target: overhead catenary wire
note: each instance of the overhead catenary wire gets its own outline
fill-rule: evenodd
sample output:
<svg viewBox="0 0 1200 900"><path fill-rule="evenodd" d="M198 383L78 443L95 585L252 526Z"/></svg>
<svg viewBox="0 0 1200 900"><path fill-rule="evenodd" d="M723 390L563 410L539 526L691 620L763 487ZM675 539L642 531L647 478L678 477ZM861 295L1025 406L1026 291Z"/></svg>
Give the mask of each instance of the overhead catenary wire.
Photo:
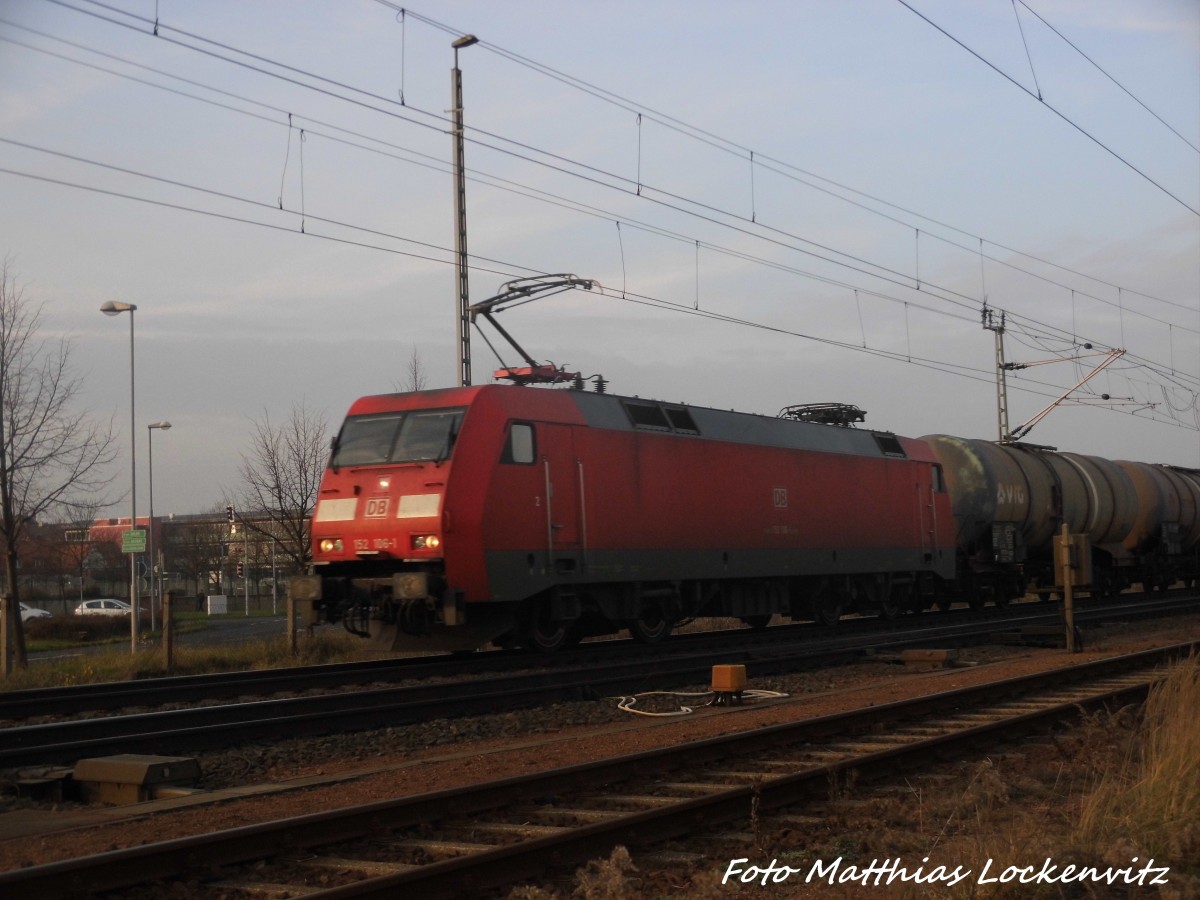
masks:
<svg viewBox="0 0 1200 900"><path fill-rule="evenodd" d="M862 274L866 274L872 277L879 277L877 273L870 271L870 268L865 269L855 269L855 271L858 271ZM860 260L865 266L870 267L875 267L875 264L868 260ZM979 301L974 298L964 298L964 295L956 295L960 298L969 299L971 303L977 305ZM692 202L689 198L683 197L677 198L682 202L686 203L690 203ZM841 251L837 250L834 248L826 248L831 252L837 254L841 254ZM344 227L355 227L347 223L342 222L336 223ZM904 300L898 300L895 302L903 302L905 305L905 310L907 314L908 301ZM713 206L713 212L718 213L725 214L724 211L718 210ZM779 246L784 246L788 249L797 249L792 247L787 247L786 242L782 242ZM391 235L388 237L404 240L406 239L395 235ZM96 4L105 8L111 9L111 7L105 4ZM302 207L301 211L302 217L304 212L304 204L302 199L301 206ZM856 294L856 301L857 299L857 292L859 289L857 286L853 286L853 290L855 290ZM824 259L826 262L833 261L820 256L816 257L820 259ZM69 8L74 9L76 8L68 4L61 4ZM753 208L751 212L751 217L754 218L756 214ZM896 283L901 284L903 283L902 279L897 278ZM697 240L695 242L698 249L701 244L702 243ZM756 156L753 164L758 165L758 159ZM749 259L753 258L749 255L746 255L745 258ZM525 267L525 271L533 271L533 270ZM293 66L293 71L303 71L294 68ZM939 299L945 300L949 298L941 297ZM896 273L898 277L904 273ZM1174 323L1163 323L1166 324L1171 324L1174 328ZM374 108L374 105L369 105L369 108ZM301 185L301 190L303 190L303 182ZM1188 326L1179 326L1182 328L1186 328ZM1123 304L1119 304L1123 310ZM982 239L980 239L981 247L982 245ZM274 61L271 61L271 64L274 65ZM376 140L373 138L368 138L371 140ZM481 261L486 261L486 260L481 258ZM829 283L834 283L831 279ZM966 308L966 304L964 302L964 308ZM350 88L353 90L357 90L359 89ZM306 87L308 85L300 85ZM303 228L303 224L301 224L301 228ZM786 232L782 232L780 233L786 234ZM698 302L697 300L696 306L698 306ZM1170 368L1174 368L1173 364ZM705 244L706 247L710 245ZM226 45L219 45L222 46L228 46ZM241 52L240 50L235 52ZM994 246L1000 246L999 244ZM780 268L786 268L785 266ZM1119 296L1119 302L1120 300L1120 294ZM1151 299L1157 299L1156 297ZM810 335L805 337L811 337ZM623 220L617 220L620 221L625 221ZM806 252L802 250L801 252ZM804 240L799 238L797 239ZM919 256L918 261L919 263ZM919 276L919 270L918 273Z"/></svg>
<svg viewBox="0 0 1200 900"><path fill-rule="evenodd" d="M277 66L291 73L304 75L318 80L330 86L351 91L363 97L387 104L396 103L390 99L343 83L332 79L328 79L294 66L287 65L260 55L246 52L227 44L217 41L180 29L168 29L195 40L202 41L216 47L227 49L231 52L241 54L261 63ZM573 86L590 94L612 102L617 102L632 110L636 110L640 107L633 102L605 90L532 61L482 40L480 46L521 63ZM548 158L558 160L565 164L581 166L599 176L614 179L619 183L627 181L621 176L591 167L539 149L527 144L485 132L480 132L476 129L469 129L493 139L504 141L524 150L544 155ZM728 148L735 148L740 152L744 152L748 158L752 151L740 145L689 125L671 117L656 113L663 121L671 124L677 131L694 136L698 135L717 146ZM185 42L177 42L183 47L196 50L247 67L264 74L280 78L303 87L307 86L293 78L274 73L255 65L251 65L242 60L231 59L203 48L197 48ZM967 234L958 229L882 200L876 197L856 191L843 185L837 185L840 189L849 191L900 210L908 215L913 215L948 228ZM992 245L1011 253L1015 253L1036 260L1041 263L1054 266L1082 277L1091 278L1090 276L1044 260L1019 250L988 240ZM431 18L417 14L410 10L406 10L407 15L418 21L436 28L447 34L458 34L456 30ZM149 20L135 14L122 11L118 8L98 0L78 0L78 2L88 3L107 10L116 11L127 17L149 24ZM440 120L445 125L445 117L437 113L418 109L417 107L406 107L434 120ZM48 0L48 1L88 15L99 15L78 8L65 0ZM513 151L506 151L504 148L486 144L478 139L468 137L467 140L480 144L494 151L514 155ZM1039 278L1043 277L1002 260L993 258L995 262L1024 272L1032 277ZM381 109L363 101L350 100L369 109L396 115L396 113ZM1166 303L1171 302L1131 289L1126 290L1144 297ZM398 11L404 8L384 0L375 0L380 4L394 10ZM772 159L759 153L755 158L756 163L760 168L764 166L763 160ZM688 198L680 197L662 191L664 196L688 203ZM128 23L120 22L101 16L104 20L127 27L132 27ZM314 87L314 89L334 97L340 96L325 89ZM841 253L835 249L816 244L814 245L828 252ZM818 178L830 184L838 184L811 173L804 173L811 177ZM635 193L641 195L643 186L640 182L634 187ZM932 237L959 246L942 237L927 231ZM888 216L864 205L863 208L877 215ZM1110 300L1101 297L1092 297L1099 302L1112 304ZM839 195L832 194L845 202L855 203ZM1181 304L1173 304L1190 311L1192 307ZM521 157L532 163L538 164L536 160L526 157ZM565 169L560 170L580 177L578 173L573 173ZM713 212L724 212L715 208L711 208ZM869 261L856 260L869 265ZM805 240L797 236L791 236L799 240ZM895 275L899 276L903 274L896 271ZM788 166L785 162L780 165ZM793 170L800 171L789 166Z"/></svg>
<svg viewBox="0 0 1200 900"><path fill-rule="evenodd" d="M1012 0L1012 8L1016 19L1022 42L1033 79L1037 93L1037 97L1039 101L1043 99L1040 85L1038 82L1036 73L1028 43L1016 4L1016 0Z"/></svg>
<svg viewBox="0 0 1200 900"><path fill-rule="evenodd" d="M864 348L851 344L706 310L697 310L657 298L630 294L618 299L635 304L668 309L679 313L706 318L865 353L894 361L907 362L918 367L964 377L990 384L992 373L980 369L873 348ZM76 183L32 173L0 167L2 173L108 196L131 200L173 210L189 212L217 219L260 227L372 250L379 250L400 256L449 265L454 261L312 231L301 232L294 226L271 223L161 200L142 197L114 190ZM471 269L511 279L513 272L472 264ZM1046 398L1056 396L1053 390L1039 391L1024 385L1015 389ZM368 229L355 229L390 238L394 236ZM275 207L255 201L246 201L273 211ZM523 271L532 272L537 270L521 267ZM447 253L453 252L448 248L438 248ZM324 221L310 214L309 219Z"/></svg>
<svg viewBox="0 0 1200 900"><path fill-rule="evenodd" d="M808 243L817 248L826 252L845 257L851 260L872 268L875 264L855 256L843 253L835 248L825 246L819 243L809 241L797 235L792 235L781 229L769 229L792 240L797 240ZM345 86L340 82L329 79L324 79L320 76L314 75L310 72L305 74L334 86L344 87L357 93L372 99L385 103L393 103L387 98L383 97L355 88L349 86ZM278 62L256 54L246 54L253 59L272 65L277 65L284 69L293 73L299 73L304 72L304 70ZM257 66L247 66L255 71L275 77L281 77L294 84L298 84L302 87L308 87L304 83L290 77L280 75L269 71ZM507 151L503 148L490 145L476 139L470 139L474 142L493 150L510 155L517 155L511 151ZM1016 268L1034 277L1044 280L1048 280L1041 276L1013 266L1013 264L1003 260L993 258L994 261L1010 268ZM89 15L98 15L96 14L81 10L64 0L49 0L49 2L53 2L73 10L83 12ZM892 270L884 270L889 272L895 279L894 283L901 284L909 277L903 273ZM590 167L586 167L598 175L622 181L621 177L612 173L605 173L601 170ZM103 3L98 0L79 0L79 2L90 3L105 9L114 10L117 9L108 4ZM696 203L688 198L673 195L665 192L661 192L666 198L673 198L683 203ZM226 48L228 45L199 36L195 36L195 39L204 41L218 47ZM670 203L666 203L666 207L685 213L696 215L695 211L690 211ZM522 147L533 152L544 154L545 152L518 142L512 142L516 146ZM715 214L736 215L731 213L727 213L714 207L706 207L702 204L698 204L702 208L706 208ZM436 114L424 111L420 111L425 115L434 119L439 119L444 123L447 121L443 117ZM1101 297L1091 295L1084 293L1099 302L1114 305L1111 300ZM249 65L242 61L228 58L217 53L218 58L225 59L238 65ZM189 49L197 49L210 55L213 55L212 51L207 51L202 48L196 48L186 43L182 43L179 45ZM583 177L577 172L573 172L568 168L562 168L558 170L568 174L572 174L578 177ZM954 246L960 246L938 235L927 232L937 239L945 241ZM536 160L528 157L521 156L520 158L532 163L544 165L546 163L540 163ZM379 112L389 112L385 109L380 109L370 104L365 104L368 109L372 109ZM590 179L599 184L604 184L611 187L615 185L607 184L602 178ZM1155 298L1150 295L1141 294L1140 292L1132 291L1140 296L1145 296L1151 299L1161 300L1159 302L1170 302L1168 301L1163 301L1159 298ZM313 88L334 97L340 97L335 93L330 93L329 91L318 88ZM705 216L699 216L704 220L721 224L718 220ZM125 23L121 23L101 16L104 20L123 25L126 27L132 27ZM436 26L449 33L453 30L445 26L439 24ZM574 163L570 161L562 157L556 157L550 153L550 157L562 160L565 162ZM421 20L432 23L433 22L426 17L413 16ZM874 272L858 270L865 274L877 277ZM122 13L135 19L141 18L131 13ZM244 53L244 51L237 50L236 48L230 48L231 52ZM180 34L192 36L191 32L179 31ZM791 249L798 249L802 252L814 253L812 251L807 251L802 248L793 248ZM488 135L503 141L508 140L498 136ZM1011 249L999 244L992 244L1007 250ZM1175 304L1187 309L1190 311L1190 307L1183 306L1182 304ZM1080 273L1073 273L1081 275L1081 277L1091 277ZM841 264L845 264L834 260L826 260ZM384 2L384 6L394 6ZM1146 314L1140 312L1137 314L1145 316ZM664 203L665 201L660 200L656 202ZM482 42L486 46L490 47L492 46ZM403 116L400 117L412 122ZM1030 256L1029 258L1036 259L1036 257ZM638 190L642 187L639 183ZM1019 253L1021 251L1009 251ZM911 214L911 211L904 212ZM982 237L980 240L982 247ZM818 253L818 258L822 258ZM353 101L360 103L362 101ZM746 232L752 235L752 232ZM958 295L964 297L965 299L965 295ZM1189 326L1180 326L1186 328ZM399 9L398 6L393 8ZM729 227L727 223L725 227ZM872 198L877 200L879 198ZM884 215L879 213L876 214Z"/></svg>
<svg viewBox="0 0 1200 900"><path fill-rule="evenodd" d="M1200 216L1200 208L1195 207L1161 184L1062 112L1044 100L1039 93L1032 92L1025 86L982 55L912 6L907 0L895 0L939 32L1014 85L1022 91L1033 98L1089 140L1186 209L1195 215Z"/></svg>
<svg viewBox="0 0 1200 900"><path fill-rule="evenodd" d="M643 116L658 124L724 152L747 159L753 151L757 167L797 182L887 220L913 228L911 222L891 216L872 206L856 201L837 192L842 191L979 241L981 253L983 242L1004 251L1110 287L1114 284L1001 242L979 236L953 225L799 167L699 127L482 39L479 46L502 57L600 100L637 115L640 123ZM461 30L408 10L413 18L448 35L461 34ZM1125 290L1146 298L1193 312L1192 306L1174 302L1124 286ZM1035 277L1041 277L1004 260L989 256L993 261ZM374 0L379 4L392 9L402 8L388 0ZM942 236L931 233L935 238L960 247ZM807 179L813 179L838 190L832 190Z"/></svg>
<svg viewBox="0 0 1200 900"><path fill-rule="evenodd" d="M1192 149L1200 154L1200 147L1183 134L1152 109L1123 84L1035 10L1024 0L1013 0L1018 2L1057 36L1130 98Z"/></svg>

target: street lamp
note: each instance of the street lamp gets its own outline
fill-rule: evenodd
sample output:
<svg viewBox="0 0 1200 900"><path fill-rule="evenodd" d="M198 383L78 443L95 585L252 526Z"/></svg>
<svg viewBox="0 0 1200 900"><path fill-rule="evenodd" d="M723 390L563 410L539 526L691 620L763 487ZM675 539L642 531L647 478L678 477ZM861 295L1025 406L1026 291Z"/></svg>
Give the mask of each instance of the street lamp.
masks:
<svg viewBox="0 0 1200 900"><path fill-rule="evenodd" d="M134 316L137 306L133 304L111 301L106 301L99 310L107 316L115 316L125 312L129 312L130 328L130 384L131 406L131 515L130 532L136 530L136 436L135 413ZM131 652L136 654L138 648L139 604L136 565L136 554L130 553L130 560L131 648Z"/></svg>
<svg viewBox="0 0 1200 900"><path fill-rule="evenodd" d="M457 330L459 365L459 386L471 386L470 326L466 207L464 133L461 71L458 65L458 50L479 43L475 35L465 35L453 41L454 55L454 67L452 71L452 90L453 142L455 181L456 268L458 301Z"/></svg>
<svg viewBox="0 0 1200 900"><path fill-rule="evenodd" d="M148 425L148 460L149 482L149 529L148 540L150 563L150 598L151 626L153 631L155 626L156 592L157 579L154 540L153 479L153 467L152 440L153 430L166 430L172 427L169 421L158 421Z"/></svg>

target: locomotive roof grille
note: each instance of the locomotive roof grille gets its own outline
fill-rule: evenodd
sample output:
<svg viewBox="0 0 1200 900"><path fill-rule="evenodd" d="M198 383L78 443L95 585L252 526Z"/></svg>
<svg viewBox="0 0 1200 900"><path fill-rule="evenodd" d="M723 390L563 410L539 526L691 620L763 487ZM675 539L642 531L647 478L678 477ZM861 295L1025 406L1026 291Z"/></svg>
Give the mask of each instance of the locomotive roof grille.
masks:
<svg viewBox="0 0 1200 900"><path fill-rule="evenodd" d="M664 405L650 401L623 400L622 404L635 428L645 430L699 435L700 431L689 411L683 407Z"/></svg>
<svg viewBox="0 0 1200 900"><path fill-rule="evenodd" d="M872 435L876 443L885 456L903 458L907 458L907 455L895 434L872 432Z"/></svg>
<svg viewBox="0 0 1200 900"><path fill-rule="evenodd" d="M893 432L880 432L829 426L800 420L629 397L572 392L573 398L589 426L595 428L654 432L679 436L701 436L710 440L771 447L901 459L909 458L901 440Z"/></svg>

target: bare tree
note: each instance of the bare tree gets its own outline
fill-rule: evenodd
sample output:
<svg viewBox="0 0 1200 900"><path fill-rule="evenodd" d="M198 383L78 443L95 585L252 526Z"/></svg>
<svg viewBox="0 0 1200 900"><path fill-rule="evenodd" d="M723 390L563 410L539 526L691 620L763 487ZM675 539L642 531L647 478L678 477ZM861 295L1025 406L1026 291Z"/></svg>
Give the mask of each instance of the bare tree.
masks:
<svg viewBox="0 0 1200 900"><path fill-rule="evenodd" d="M199 596L208 593L213 584L214 575L219 575L228 551L229 529L223 510L215 508L208 513L176 521L164 530L164 548L169 555L169 564L173 572L185 579L191 579L195 589L192 595Z"/></svg>
<svg viewBox="0 0 1200 900"><path fill-rule="evenodd" d="M300 571L311 560L311 536L310 521L328 454L327 426L322 415L311 411L302 403L293 407L290 419L282 425L274 425L265 411L262 420L255 423L249 452L243 456L240 471L242 482L240 509L245 526L262 537L277 540L279 548L294 570Z"/></svg>
<svg viewBox="0 0 1200 900"><path fill-rule="evenodd" d="M405 371L405 376L403 382L393 382L396 390L402 392L415 392L425 390L428 385L428 380L424 370L424 365L417 347L414 343Z"/></svg>
<svg viewBox="0 0 1200 900"><path fill-rule="evenodd" d="M78 579L79 599L83 600L84 584L89 571L96 560L95 542L92 529L101 510L107 505L106 501L95 498L82 498L65 506L58 530L57 538L61 545L60 557L64 573Z"/></svg>
<svg viewBox="0 0 1200 900"><path fill-rule="evenodd" d="M70 367L70 343L65 339L50 341L40 338L42 306L29 303L11 273L8 258L0 266L0 539L4 547L4 569L11 601L9 627L13 636L14 662L22 668L27 664L24 637L19 614L18 562L22 537L30 524L74 498L98 495L112 480L103 470L116 456L111 426L101 426L73 408L83 384Z"/></svg>

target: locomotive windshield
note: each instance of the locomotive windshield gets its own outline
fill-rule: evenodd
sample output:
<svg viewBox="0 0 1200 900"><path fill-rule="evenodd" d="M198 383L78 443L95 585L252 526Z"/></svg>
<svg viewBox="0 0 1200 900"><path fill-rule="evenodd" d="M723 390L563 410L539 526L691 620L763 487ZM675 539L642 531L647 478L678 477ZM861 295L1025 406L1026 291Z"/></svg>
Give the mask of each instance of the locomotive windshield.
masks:
<svg viewBox="0 0 1200 900"><path fill-rule="evenodd" d="M347 418L337 439L330 463L331 467L375 465L404 462L441 461L449 457L456 439L464 410L459 408L354 416Z"/></svg>

